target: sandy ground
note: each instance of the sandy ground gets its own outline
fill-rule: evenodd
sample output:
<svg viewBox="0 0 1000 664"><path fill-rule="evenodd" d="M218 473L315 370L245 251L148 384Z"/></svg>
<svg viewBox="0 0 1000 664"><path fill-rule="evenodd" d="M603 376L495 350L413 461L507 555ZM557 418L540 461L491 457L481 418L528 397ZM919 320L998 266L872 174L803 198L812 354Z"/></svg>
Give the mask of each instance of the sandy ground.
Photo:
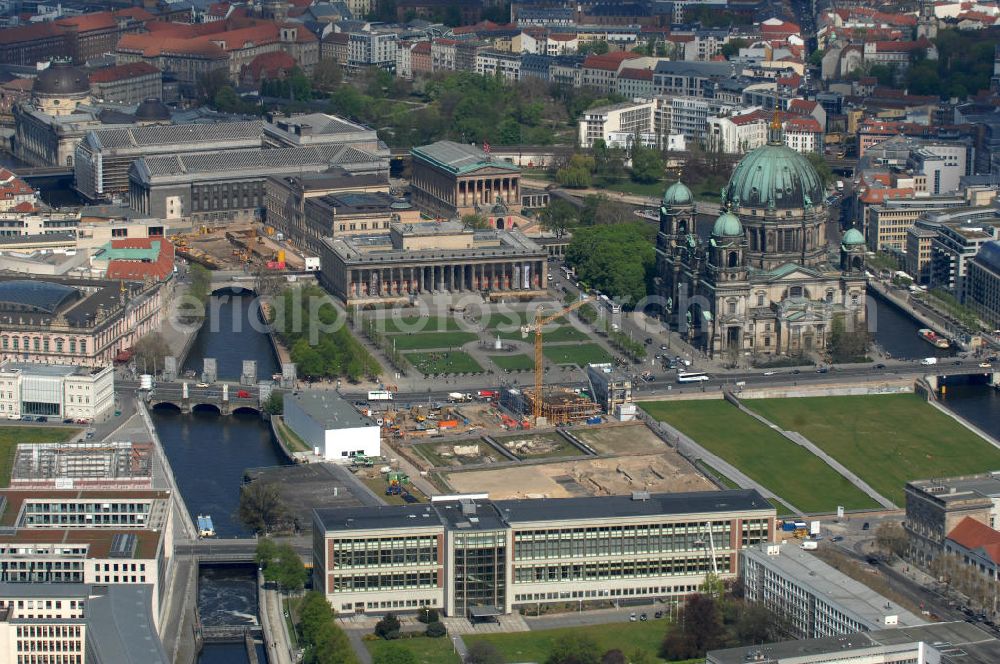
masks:
<svg viewBox="0 0 1000 664"><path fill-rule="evenodd" d="M626 426L609 426L597 428L573 428L572 433L583 442L591 446L600 454L613 454L620 455L658 453L669 449L659 438L642 423L637 422Z"/></svg>
<svg viewBox="0 0 1000 664"><path fill-rule="evenodd" d="M628 456L619 458L594 459L512 467L494 470L484 470L450 473L445 478L456 492L488 492L491 498L498 499L537 497L566 497L600 495L624 495L633 491L672 492L711 490L716 488L673 450L661 454Z"/></svg>

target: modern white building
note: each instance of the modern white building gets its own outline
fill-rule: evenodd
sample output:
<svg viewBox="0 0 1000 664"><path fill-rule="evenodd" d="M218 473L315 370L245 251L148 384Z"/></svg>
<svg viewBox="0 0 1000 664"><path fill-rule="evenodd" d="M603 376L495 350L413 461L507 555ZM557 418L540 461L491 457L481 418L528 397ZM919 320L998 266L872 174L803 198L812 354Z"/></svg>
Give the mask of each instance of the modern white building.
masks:
<svg viewBox="0 0 1000 664"><path fill-rule="evenodd" d="M651 101L637 101L616 104L587 110L579 121L579 143L582 148L592 148L596 140L600 139L610 146L615 134L638 135L648 134L653 136L653 144L655 144L654 123L654 115L655 103Z"/></svg>
<svg viewBox="0 0 1000 664"><path fill-rule="evenodd" d="M475 65L477 74L485 76L501 76L505 81L512 82L520 79L521 57L520 53L512 53L489 49L476 54Z"/></svg>
<svg viewBox="0 0 1000 664"><path fill-rule="evenodd" d="M822 638L899 626L919 625L924 621L832 567L813 555L792 544L763 544L743 551L740 560L740 575L747 600L763 604L786 619L788 627L797 638Z"/></svg>
<svg viewBox="0 0 1000 664"><path fill-rule="evenodd" d="M284 399L284 420L287 425L325 460L343 460L362 455L372 457L380 455L380 427L368 417L361 414L350 404L334 392L320 391L286 395Z"/></svg>
<svg viewBox="0 0 1000 664"><path fill-rule="evenodd" d="M0 367L0 418L17 419L26 416L60 419L68 418L95 421L103 420L110 416L115 404L114 370L112 366L90 368L75 366L4 362Z"/></svg>
<svg viewBox="0 0 1000 664"><path fill-rule="evenodd" d="M1000 663L1000 640L972 624L964 622L927 623L913 627L887 629L832 638L798 640L709 651L705 664L988 664Z"/></svg>
<svg viewBox="0 0 1000 664"><path fill-rule="evenodd" d="M398 34L391 32L371 30L371 31L349 32L348 51L348 67L355 68L374 66L384 69L390 70L395 67L398 44Z"/></svg>

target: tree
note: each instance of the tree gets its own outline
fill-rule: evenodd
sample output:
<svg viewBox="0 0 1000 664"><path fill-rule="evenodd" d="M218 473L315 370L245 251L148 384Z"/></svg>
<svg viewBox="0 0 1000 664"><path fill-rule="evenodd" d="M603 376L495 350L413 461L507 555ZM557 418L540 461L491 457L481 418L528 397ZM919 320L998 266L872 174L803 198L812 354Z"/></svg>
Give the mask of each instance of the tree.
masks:
<svg viewBox="0 0 1000 664"><path fill-rule="evenodd" d="M271 564L278 557L278 547L274 540L268 537L263 537L258 539L258 543L256 549L256 560L259 567L264 568Z"/></svg>
<svg viewBox="0 0 1000 664"><path fill-rule="evenodd" d="M264 568L264 580L277 584L282 590L300 590L308 579L308 574L300 557L289 543L283 543L276 546L274 556Z"/></svg>
<svg viewBox="0 0 1000 664"><path fill-rule="evenodd" d="M438 622L440 618L437 609L425 606L420 608L418 611L418 620L426 624Z"/></svg>
<svg viewBox="0 0 1000 664"><path fill-rule="evenodd" d="M609 53L610 48L608 44L605 40L598 40L592 44L591 53L595 55L601 55Z"/></svg>
<svg viewBox="0 0 1000 664"><path fill-rule="evenodd" d="M549 205L539 212L539 219L543 229L554 234L558 237L562 237L577 224L576 209L572 204L560 198L550 197Z"/></svg>
<svg viewBox="0 0 1000 664"><path fill-rule="evenodd" d="M196 89L198 97L205 101L209 102L213 101L220 89L229 85L228 69L223 68L209 71L198 76L196 83Z"/></svg>
<svg viewBox="0 0 1000 664"><path fill-rule="evenodd" d="M312 85L315 90L326 93L331 93L340 85L343 78L343 72L338 62L331 58L325 58L316 63L314 66L312 77Z"/></svg>
<svg viewBox="0 0 1000 664"><path fill-rule="evenodd" d="M587 635L578 635L572 636L566 635L556 639L544 664L600 664L600 650L595 641Z"/></svg>
<svg viewBox="0 0 1000 664"><path fill-rule="evenodd" d="M575 230L566 252L567 263L575 268L579 279L622 303L626 307L634 306L647 295L652 280L655 263L655 251L651 239L652 229L642 222L626 222L621 224L580 227Z"/></svg>
<svg viewBox="0 0 1000 664"><path fill-rule="evenodd" d="M283 393L276 391L272 391L269 395L263 406L265 412L271 415L279 415L283 414Z"/></svg>
<svg viewBox="0 0 1000 664"><path fill-rule="evenodd" d="M435 638L444 637L447 633L446 625L439 621L435 621L428 624L424 634L428 637Z"/></svg>
<svg viewBox="0 0 1000 664"><path fill-rule="evenodd" d="M812 52L809 59L809 63L810 65L818 67L822 65L822 61L825 54L823 50L817 49Z"/></svg>
<svg viewBox="0 0 1000 664"><path fill-rule="evenodd" d="M637 142L633 147L632 154L632 159L631 176L633 180L642 183L651 183L659 181L664 176L664 163L662 158L658 151L643 146Z"/></svg>
<svg viewBox="0 0 1000 664"><path fill-rule="evenodd" d="M572 155L567 165L557 171L556 176L557 181L564 186L574 188L585 188L591 186L591 176L597 166L593 157L579 153Z"/></svg>
<svg viewBox="0 0 1000 664"><path fill-rule="evenodd" d="M747 48L750 44L749 40L742 38L735 38L724 44L721 48L720 53L728 60L739 54L740 49Z"/></svg>
<svg viewBox="0 0 1000 664"><path fill-rule="evenodd" d="M505 664L505 659L498 649L491 642L478 640L471 643L463 664Z"/></svg>
<svg viewBox="0 0 1000 664"><path fill-rule="evenodd" d="M907 535L900 522L891 521L880 524L875 533L877 547L885 556L894 556L902 558L907 554L909 544Z"/></svg>
<svg viewBox="0 0 1000 664"><path fill-rule="evenodd" d="M604 653L600 660L600 664L630 664L624 653L618 649L611 649Z"/></svg>
<svg viewBox="0 0 1000 664"><path fill-rule="evenodd" d="M164 358L172 354L169 344L160 332L150 332L139 339L132 348L134 365L144 373L155 373L164 366Z"/></svg>
<svg viewBox="0 0 1000 664"><path fill-rule="evenodd" d="M870 335L865 326L860 326L860 329L847 329L844 316L838 315L832 320L829 343L829 352L833 363L846 363L864 361L867 355L870 343Z"/></svg>
<svg viewBox="0 0 1000 664"><path fill-rule="evenodd" d="M680 618L669 627L661 646L661 656L667 659L690 659L703 657L707 651L718 647L723 643L725 630L721 618L721 614L717 601L707 595L697 594L689 597L682 608Z"/></svg>
<svg viewBox="0 0 1000 664"><path fill-rule="evenodd" d="M831 168L822 155L814 152L811 152L806 155L809 161L816 171L820 178L824 187L830 184L833 179L833 173Z"/></svg>
<svg viewBox="0 0 1000 664"><path fill-rule="evenodd" d="M382 644L376 651L372 659L372 664L419 664L416 656L409 650L398 644Z"/></svg>
<svg viewBox="0 0 1000 664"><path fill-rule="evenodd" d="M374 631L376 635L384 639L398 638L400 627L400 622L393 612L389 612L380 620L376 624Z"/></svg>
<svg viewBox="0 0 1000 664"><path fill-rule="evenodd" d="M266 534L281 522L285 516L286 510L276 483L266 483L258 480L244 485L241 489L238 511L239 521L255 532Z"/></svg>
<svg viewBox="0 0 1000 664"><path fill-rule="evenodd" d="M307 664L358 664L346 635L334 621L334 614L323 593L311 591L305 594L298 608L299 626L305 651L303 660Z"/></svg>

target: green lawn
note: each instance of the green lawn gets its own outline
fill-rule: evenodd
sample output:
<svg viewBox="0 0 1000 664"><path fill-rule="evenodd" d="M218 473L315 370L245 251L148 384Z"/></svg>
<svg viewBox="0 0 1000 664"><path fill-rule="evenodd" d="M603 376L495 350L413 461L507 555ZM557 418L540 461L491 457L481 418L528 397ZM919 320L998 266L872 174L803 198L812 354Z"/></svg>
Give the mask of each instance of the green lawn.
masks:
<svg viewBox="0 0 1000 664"><path fill-rule="evenodd" d="M418 333L435 332L456 331L461 329L459 323L455 318L444 316L406 316L400 317L377 318L373 319L378 330L389 334L398 333Z"/></svg>
<svg viewBox="0 0 1000 664"><path fill-rule="evenodd" d="M484 640L493 644L501 653L507 662L545 662L554 642L561 637L582 635L593 639L597 644L600 653L616 648L622 650L627 656L638 649L656 657L668 624L666 620L651 620L647 622L618 622L600 625L502 634L488 634L462 637L467 646L477 640ZM664 661L657 657L656 661Z"/></svg>
<svg viewBox="0 0 1000 664"><path fill-rule="evenodd" d="M459 331L439 332L405 333L392 335L386 345L390 348L394 342L396 350L403 351L407 350L457 348L477 338L476 333Z"/></svg>
<svg viewBox="0 0 1000 664"><path fill-rule="evenodd" d="M514 355L492 355L488 357L495 363L498 368L505 370L513 371L532 370L534 367L534 361L532 357L522 354Z"/></svg>
<svg viewBox="0 0 1000 664"><path fill-rule="evenodd" d="M774 498L768 498L768 501L776 508L777 512L777 516L781 517L782 516L792 515L794 512L780 501Z"/></svg>
<svg viewBox="0 0 1000 664"><path fill-rule="evenodd" d="M585 343L581 344L561 345L544 345L543 352L545 358L556 364L574 364L583 367L590 363L602 363L611 361L610 355L600 346L594 343Z"/></svg>
<svg viewBox="0 0 1000 664"><path fill-rule="evenodd" d="M285 443L291 451L307 452L311 452L312 448L304 442L302 438L289 428L284 422L283 418L276 421L276 427L280 433Z"/></svg>
<svg viewBox="0 0 1000 664"><path fill-rule="evenodd" d="M412 638L395 640L391 642L411 652L415 657L418 664L460 664L461 660L456 653L450 637L432 638L420 636ZM366 647L373 656L382 648L386 647L390 643L385 641L365 641Z"/></svg>
<svg viewBox="0 0 1000 664"><path fill-rule="evenodd" d="M549 342L584 341L590 339L589 334L570 325L560 325L558 326L548 326L543 331L543 342ZM502 331L497 333L502 339L533 342L534 338L533 332L525 336L518 330L511 331Z"/></svg>
<svg viewBox="0 0 1000 664"><path fill-rule="evenodd" d="M671 184L664 180L659 181L652 183L638 183L631 180L627 177L614 181L610 181L602 177L595 178L593 186L596 188L628 194L655 197L662 197L664 191Z"/></svg>
<svg viewBox="0 0 1000 664"><path fill-rule="evenodd" d="M818 458L723 400L692 401L642 403L642 407L656 419L668 421L707 449L731 463L752 478L798 508L807 512L834 511L839 504L851 509L876 508L876 503Z"/></svg>
<svg viewBox="0 0 1000 664"><path fill-rule="evenodd" d="M17 445L21 443L50 443L67 441L79 434L80 428L44 426L0 426L0 487L9 487L13 461Z"/></svg>
<svg viewBox="0 0 1000 664"><path fill-rule="evenodd" d="M461 351L450 351L448 352L413 352L404 354L408 361L419 371L424 374L465 373L481 373L483 369L469 354Z"/></svg>
<svg viewBox="0 0 1000 664"><path fill-rule="evenodd" d="M920 478L943 477L990 471L1000 468L1000 451L914 394L749 400L746 405L785 429L799 432L843 464L882 494L900 506L904 505L904 486L907 481Z"/></svg>

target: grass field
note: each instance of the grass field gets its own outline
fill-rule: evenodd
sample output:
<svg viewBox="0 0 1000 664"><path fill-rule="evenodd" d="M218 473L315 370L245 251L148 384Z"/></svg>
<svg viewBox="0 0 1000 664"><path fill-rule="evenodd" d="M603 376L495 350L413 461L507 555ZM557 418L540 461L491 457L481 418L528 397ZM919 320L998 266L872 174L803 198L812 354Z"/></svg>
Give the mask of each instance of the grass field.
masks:
<svg viewBox="0 0 1000 664"><path fill-rule="evenodd" d="M515 355L491 355L490 359L495 363L497 367L504 370L515 371L532 370L534 367L534 359L526 355L520 353Z"/></svg>
<svg viewBox="0 0 1000 664"><path fill-rule="evenodd" d="M406 353L405 357L417 370L426 375L431 374L460 373L481 373L483 369L469 354L461 351L451 351L447 352L416 352Z"/></svg>
<svg viewBox="0 0 1000 664"><path fill-rule="evenodd" d="M455 652L451 639L447 636L439 638L431 638L422 636L412 638L395 640L391 643L404 648L414 655L418 664L460 664L461 660ZM390 642L382 641L366 641L365 646L374 657L380 649L388 646Z"/></svg>
<svg viewBox="0 0 1000 664"><path fill-rule="evenodd" d="M283 418L276 420L276 427L285 443L292 452L310 452L313 450L300 437L285 424Z"/></svg>
<svg viewBox="0 0 1000 664"><path fill-rule="evenodd" d="M549 326L544 331L544 343L557 342L582 341L590 340L590 336L584 331L567 324L568 325ZM502 338L508 340L533 342L534 338L534 332L530 333L526 336L522 336L521 331L517 331L497 332L496 334Z"/></svg>
<svg viewBox="0 0 1000 664"><path fill-rule="evenodd" d="M457 348L477 338L476 333L460 331L453 331L449 332L438 332L408 333L391 335L391 341L386 344L389 348L394 343L396 349L400 351L430 349L448 349Z"/></svg>
<svg viewBox="0 0 1000 664"><path fill-rule="evenodd" d="M817 457L722 400L663 402L643 403L642 407L656 419L666 420L709 450L731 463L752 478L798 508L807 512L834 511L839 504L851 509L873 508L877 504Z"/></svg>
<svg viewBox="0 0 1000 664"><path fill-rule="evenodd" d="M607 624L503 634L489 634L463 637L467 645L477 640L484 640L493 644L501 653L507 662L545 662L554 642L561 637L587 636L597 643L600 654L615 648L622 650L627 656L639 650L656 657L656 661L663 661L657 655L668 623L664 620L651 620L647 622L623 623L619 622Z"/></svg>
<svg viewBox="0 0 1000 664"><path fill-rule="evenodd" d="M904 486L908 480L930 477L945 477L993 470L1000 467L1000 451L914 394L747 400L746 405L785 429L799 432L898 505L904 505Z"/></svg>
<svg viewBox="0 0 1000 664"><path fill-rule="evenodd" d="M13 461L17 445L21 443L49 443L67 441L79 434L80 428L42 426L0 426L0 487L9 487Z"/></svg>
<svg viewBox="0 0 1000 664"><path fill-rule="evenodd" d="M720 472L710 465L700 460L697 464L701 470L715 476L723 485L726 489L740 489L739 485L731 479ZM768 498L768 501L776 508L778 517L779 516L792 514L792 510L785 505L780 501L774 498Z"/></svg>
<svg viewBox="0 0 1000 664"><path fill-rule="evenodd" d="M600 346L594 343L582 343L584 344L560 345L545 345L543 352L545 358L556 364L575 364L582 367L590 363L611 362L611 356Z"/></svg>
<svg viewBox="0 0 1000 664"><path fill-rule="evenodd" d="M389 334L400 333L423 333L434 332L457 331L461 329L457 320L451 317L443 316L406 316L406 317L373 319L378 330Z"/></svg>

